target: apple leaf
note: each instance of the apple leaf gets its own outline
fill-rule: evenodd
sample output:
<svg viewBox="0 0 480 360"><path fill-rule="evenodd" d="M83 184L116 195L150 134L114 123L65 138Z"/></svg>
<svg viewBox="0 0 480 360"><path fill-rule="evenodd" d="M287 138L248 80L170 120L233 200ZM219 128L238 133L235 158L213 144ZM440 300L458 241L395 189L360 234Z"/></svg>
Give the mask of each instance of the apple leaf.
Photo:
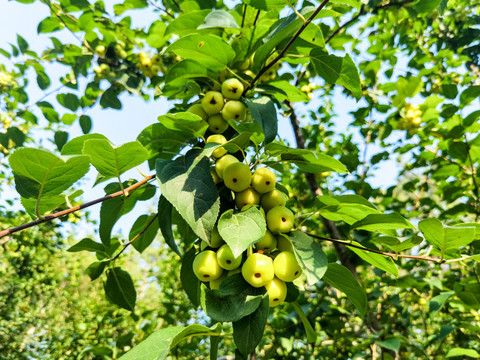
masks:
<svg viewBox="0 0 480 360"><path fill-rule="evenodd" d="M390 273L397 277L398 277L398 269L395 264L392 258L379 254L367 251L352 247L349 247L349 250L353 251L360 257L364 260L376 267L382 270ZM353 241L351 243L360 247L363 247L360 243Z"/></svg>
<svg viewBox="0 0 480 360"><path fill-rule="evenodd" d="M118 267L107 270L107 279L104 286L106 295L109 300L113 303L125 309L129 310L133 312L135 307L136 299L136 293L134 285L129 273L125 271Z"/></svg>
<svg viewBox="0 0 480 360"><path fill-rule="evenodd" d="M258 122L262 127L265 138L265 142L269 143L273 141L277 135L278 129L278 125L277 114L275 106L271 100L265 96L260 97L252 99L245 99L249 110L254 121Z"/></svg>
<svg viewBox="0 0 480 360"><path fill-rule="evenodd" d="M182 284L182 286L187 294L188 297L194 306L194 307L198 307L200 304L200 299L201 291L200 287L201 283L193 271L193 262L196 255L196 251L194 247L193 247L185 253L182 259L181 271L180 272L180 277Z"/></svg>
<svg viewBox="0 0 480 360"><path fill-rule="evenodd" d="M327 258L322 249L321 245L312 238L301 231L293 231L290 236L298 262L307 278L307 282L309 285L313 285L319 281L324 275L327 270L328 262Z"/></svg>

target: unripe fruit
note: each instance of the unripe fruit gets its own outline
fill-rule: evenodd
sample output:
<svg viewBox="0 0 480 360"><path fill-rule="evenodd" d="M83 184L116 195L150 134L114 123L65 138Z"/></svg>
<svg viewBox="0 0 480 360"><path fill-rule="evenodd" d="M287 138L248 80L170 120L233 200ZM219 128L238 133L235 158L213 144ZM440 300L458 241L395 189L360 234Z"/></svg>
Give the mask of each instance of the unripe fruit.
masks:
<svg viewBox="0 0 480 360"><path fill-rule="evenodd" d="M243 163L239 162L235 162L235 163L228 165L225 169L223 173L223 178L225 186L235 192L240 192L246 189L250 186L251 180L251 174L249 166Z"/></svg>
<svg viewBox="0 0 480 360"><path fill-rule="evenodd" d="M146 52L142 51L138 53L137 56L140 61L143 59L145 59L149 58L149 56Z"/></svg>
<svg viewBox="0 0 480 360"><path fill-rule="evenodd" d="M248 188L242 191L235 194L235 201L237 208L243 211L242 209L247 205L258 205L260 202L260 196L252 187L248 187Z"/></svg>
<svg viewBox="0 0 480 360"><path fill-rule="evenodd" d="M233 155L227 154L218 159L215 164L215 168L217 175L221 178L219 179L223 179L224 171L225 168L231 164L238 162L240 161L235 157Z"/></svg>
<svg viewBox="0 0 480 360"><path fill-rule="evenodd" d="M231 78L224 81L221 88L222 94L226 99L238 100L241 96L244 90L244 86L243 85L238 79L234 78Z"/></svg>
<svg viewBox="0 0 480 360"><path fill-rule="evenodd" d="M104 45L98 45L97 47L96 45L95 51L98 55L103 56L105 53L106 49Z"/></svg>
<svg viewBox="0 0 480 360"><path fill-rule="evenodd" d="M289 251L293 253L294 249L291 240L283 236L279 235L278 237L277 235L277 249L280 251Z"/></svg>
<svg viewBox="0 0 480 360"><path fill-rule="evenodd" d="M294 224L294 213L284 206L276 206L267 212L267 216L266 218L268 229L273 233L287 233L293 228Z"/></svg>
<svg viewBox="0 0 480 360"><path fill-rule="evenodd" d="M266 212L267 212L271 209L276 206L284 206L286 203L286 195L282 192L276 189L272 191L264 194L261 198L261 205L265 211Z"/></svg>
<svg viewBox="0 0 480 360"><path fill-rule="evenodd" d="M298 278L302 274L302 270L298 264L295 256L293 252L287 251L283 251L276 256L274 260L274 268L275 276L282 280L286 282L290 282Z"/></svg>
<svg viewBox="0 0 480 360"><path fill-rule="evenodd" d="M228 244L224 244L217 252L217 260L219 264L223 269L228 270L233 270L239 267L241 263L242 259L241 255L235 258L233 254L231 249Z"/></svg>
<svg viewBox="0 0 480 360"><path fill-rule="evenodd" d="M222 181L216 172L215 168L214 167L210 167L210 173L213 179L215 184L217 184L221 182L222 182Z"/></svg>
<svg viewBox="0 0 480 360"><path fill-rule="evenodd" d="M219 134L223 133L229 126L228 122L225 121L220 114L213 114L215 115L211 115L208 119L209 129L212 133Z"/></svg>
<svg viewBox="0 0 480 360"><path fill-rule="evenodd" d="M210 289L215 290L219 289L219 287L222 281L227 277L227 273L225 271L220 278L213 280L210 281Z"/></svg>
<svg viewBox="0 0 480 360"><path fill-rule="evenodd" d="M203 108L204 107L200 104L194 104L187 109L187 112L189 112L199 116L200 117L205 121L207 121L209 116L208 115Z"/></svg>
<svg viewBox="0 0 480 360"><path fill-rule="evenodd" d="M225 121L231 120L235 120L241 122L245 121L246 117L246 114L247 110L245 105L241 102L237 100L229 100L224 106L221 113L222 116Z"/></svg>
<svg viewBox="0 0 480 360"><path fill-rule="evenodd" d="M201 101L203 108L207 114L211 115L219 113L222 109L224 105L224 100L223 95L219 92L214 91L210 91L205 94Z"/></svg>
<svg viewBox="0 0 480 360"><path fill-rule="evenodd" d="M202 281L209 281L217 279L223 274L223 270L218 263L216 253L210 250L206 250L199 253L195 258L193 262L193 270L198 279Z"/></svg>
<svg viewBox="0 0 480 360"><path fill-rule="evenodd" d="M282 304L285 301L287 293L287 288L285 282L277 278L275 278L264 286L265 287L269 296L269 306L272 307Z"/></svg>
<svg viewBox="0 0 480 360"><path fill-rule="evenodd" d="M242 274L244 278L248 283L254 287L259 287L264 286L271 281L274 277L274 273L273 262L271 258L265 255L258 253L254 253L248 257L242 267Z"/></svg>
<svg viewBox="0 0 480 360"><path fill-rule="evenodd" d="M206 143L213 143L224 144L228 141L226 139L223 135L217 134L216 135L212 135L210 136L206 139ZM220 147L215 150L214 150L212 154L215 158L219 158L226 154L227 150L222 147Z"/></svg>
<svg viewBox="0 0 480 360"><path fill-rule="evenodd" d="M252 177L252 186L258 193L263 194L274 190L276 181L275 175L270 169L266 168L258 168L254 173Z"/></svg>
<svg viewBox="0 0 480 360"><path fill-rule="evenodd" d="M210 247L214 248L218 248L225 244L225 243L222 237L220 235L217 226L215 226L212 232L210 242Z"/></svg>
<svg viewBox="0 0 480 360"><path fill-rule="evenodd" d="M147 68L151 67L152 63L151 59L149 57L145 57L140 59L140 62L143 67Z"/></svg>
<svg viewBox="0 0 480 360"><path fill-rule="evenodd" d="M268 230L266 230L266 232L264 236L260 241L255 244L255 248L258 250L261 250L265 252L269 252L275 249L277 245L277 240L275 236Z"/></svg>

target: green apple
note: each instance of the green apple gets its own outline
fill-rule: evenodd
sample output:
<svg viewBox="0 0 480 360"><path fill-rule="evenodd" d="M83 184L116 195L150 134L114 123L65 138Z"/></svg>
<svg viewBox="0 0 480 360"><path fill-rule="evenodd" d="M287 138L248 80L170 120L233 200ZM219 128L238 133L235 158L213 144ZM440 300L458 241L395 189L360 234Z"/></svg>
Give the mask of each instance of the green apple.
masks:
<svg viewBox="0 0 480 360"><path fill-rule="evenodd" d="M95 51L98 55L103 56L105 53L106 49L104 45L98 45L95 47Z"/></svg>
<svg viewBox="0 0 480 360"><path fill-rule="evenodd" d="M193 262L193 270L198 279L202 281L209 281L217 279L222 275L223 271L219 264L217 260L217 256L215 252L211 250L207 250L199 253L195 258Z"/></svg>
<svg viewBox="0 0 480 360"><path fill-rule="evenodd" d="M258 193L263 194L273 191L275 189L276 179L275 175L270 169L266 168L258 168L254 173L252 177L252 186Z"/></svg>
<svg viewBox="0 0 480 360"><path fill-rule="evenodd" d="M210 91L205 94L206 95L202 98L201 103L206 113L210 115L217 114L221 111L224 105L224 100L223 95L219 92L214 91Z"/></svg>
<svg viewBox="0 0 480 360"><path fill-rule="evenodd" d="M275 236L268 230L266 230L266 232L264 236L260 241L255 244L255 248L258 250L261 250L265 252L269 252L275 249L277 245L277 240Z"/></svg>
<svg viewBox="0 0 480 360"><path fill-rule="evenodd" d="M203 108L204 107L200 104L194 104L188 108L187 111L187 112L192 113L199 116L200 117L205 121L207 121L209 116L208 115Z"/></svg>
<svg viewBox="0 0 480 360"><path fill-rule="evenodd" d="M217 252L217 260L219 264L223 269L228 270L232 270L237 268L241 265L242 257L241 255L237 257L234 257L234 256L231 249L228 244L225 244L219 248Z"/></svg>
<svg viewBox="0 0 480 360"><path fill-rule="evenodd" d="M226 121L231 120L235 120L241 122L245 121L246 117L247 110L245 105L240 101L236 100L229 100L224 106L221 113L224 120Z"/></svg>
<svg viewBox="0 0 480 360"><path fill-rule="evenodd" d="M210 289L214 290L218 290L221 283L227 276L227 274L225 271L220 278L213 280L210 281Z"/></svg>
<svg viewBox="0 0 480 360"><path fill-rule="evenodd" d="M294 213L284 206L276 206L267 212L266 220L268 228L272 233L287 233L293 228L294 224Z"/></svg>
<svg viewBox="0 0 480 360"><path fill-rule="evenodd" d="M287 251L283 251L276 256L274 260L274 268L275 276L282 280L286 282L290 282L298 278L302 274L302 270L298 264L295 256L293 252Z"/></svg>
<svg viewBox="0 0 480 360"><path fill-rule="evenodd" d="M231 78L224 81L221 88L222 94L226 99L239 100L244 90L244 86L243 86L242 82L235 78Z"/></svg>
<svg viewBox="0 0 480 360"><path fill-rule="evenodd" d="M277 238L277 249L280 251L289 251L293 253L294 249L291 240L286 237L282 235L278 235Z"/></svg>
<svg viewBox="0 0 480 360"><path fill-rule="evenodd" d="M211 234L210 243L210 247L214 248L218 248L225 244L225 243L222 237L220 235L217 226L215 226Z"/></svg>
<svg viewBox="0 0 480 360"><path fill-rule="evenodd" d="M284 206L286 203L286 195L282 192L276 189L262 195L261 200L261 205L263 209L267 212L271 209L276 206Z"/></svg>
<svg viewBox="0 0 480 360"><path fill-rule="evenodd" d="M222 178L221 180L217 173L214 167L210 167L210 173L213 179L215 184L217 184L221 182L222 182Z"/></svg>
<svg viewBox="0 0 480 360"><path fill-rule="evenodd" d="M225 121L220 114L213 114L215 115L211 115L208 119L209 129L212 133L216 134L220 134L224 132L229 126L228 122Z"/></svg>
<svg viewBox="0 0 480 360"><path fill-rule="evenodd" d="M259 205L260 203L260 196L252 187L248 187L248 188L242 191L235 194L235 201L237 208L243 211L242 209L247 205Z"/></svg>
<svg viewBox="0 0 480 360"><path fill-rule="evenodd" d="M225 186L235 192L242 192L250 186L251 180L251 174L249 166L244 163L240 162L235 162L235 163L228 165L225 169L223 173L223 178Z"/></svg>
<svg viewBox="0 0 480 360"><path fill-rule="evenodd" d="M233 155L227 154L216 160L215 167L216 172L220 179L223 179L224 172L225 168L234 163L239 162L239 160L235 157Z"/></svg>
<svg viewBox="0 0 480 360"><path fill-rule="evenodd" d="M287 288L285 282L277 278L273 278L270 282L265 285L265 287L269 296L269 306L272 307L282 304L285 301L287 293Z"/></svg>
<svg viewBox="0 0 480 360"><path fill-rule="evenodd" d="M227 140L223 135L219 134L209 136L206 140L206 143L211 143L224 144L228 141ZM215 150L214 150L212 154L215 158L219 158L226 154L227 150L222 147L220 147Z"/></svg>
<svg viewBox="0 0 480 360"><path fill-rule="evenodd" d="M242 267L242 274L244 278L248 283L254 287L260 287L264 286L271 281L274 277L274 273L273 262L271 258L265 255L258 253L252 253L246 260Z"/></svg>

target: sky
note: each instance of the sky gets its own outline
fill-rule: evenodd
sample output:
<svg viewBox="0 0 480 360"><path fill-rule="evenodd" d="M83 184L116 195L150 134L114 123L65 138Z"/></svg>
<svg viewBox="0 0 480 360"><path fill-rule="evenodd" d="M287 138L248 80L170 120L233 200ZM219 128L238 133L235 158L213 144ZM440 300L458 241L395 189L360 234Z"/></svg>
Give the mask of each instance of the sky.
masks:
<svg viewBox="0 0 480 360"><path fill-rule="evenodd" d="M118 145L135 140L142 129L155 122L158 116L166 113L171 105L164 99L145 101L137 96L129 95L124 92L120 98L123 104L122 110L102 109L98 105L86 112L92 119L93 123L92 133L100 133L106 135L113 144ZM78 41L69 31L63 31L50 34L37 34L37 25L41 20L50 15L48 7L38 1L32 4L26 5L12 1L0 0L0 48L10 49L8 43L17 44L16 33L20 34L27 40L34 51L39 52L51 44L48 36L54 36L65 42L71 42L78 45ZM348 125L352 118L348 113L359 106L354 100L343 96L340 87L336 87L337 110L339 114L336 126L338 131L346 132ZM52 86L44 92L37 87L33 70L29 75L31 79L29 89L30 102L35 102L60 85L56 78L66 70L60 65L46 66L52 82ZM92 168L87 177L87 181L80 187L85 191L84 200L88 201L104 195L103 184L92 188L96 173ZM146 10L137 10L127 12L132 18L133 27L144 26L159 18L150 8ZM132 223L139 215L149 212L154 204L143 204L127 216L116 229L126 236ZM396 167L395 163L387 163L382 165L384 170L382 175L373 179L374 185L389 186L395 183ZM291 144L295 143L288 118L279 117L279 130L280 136L287 139ZM316 109L320 104L320 99L314 99L307 107L300 105L296 106L299 118L310 109ZM71 139L82 134L78 121L68 129ZM56 146L43 139L41 131L37 131L36 138L45 147L53 151ZM131 177L141 180L141 176L136 170L132 170L122 176L122 180ZM96 206L89 208L93 218L98 218L100 206ZM369 156L379 151L374 145L369 147L367 152ZM55 104L56 93L44 99ZM139 167L145 175L152 172L144 165ZM107 9L119 1L106 0ZM8 63L7 59L1 55L0 63ZM85 228L85 235L90 232L91 228Z"/></svg>

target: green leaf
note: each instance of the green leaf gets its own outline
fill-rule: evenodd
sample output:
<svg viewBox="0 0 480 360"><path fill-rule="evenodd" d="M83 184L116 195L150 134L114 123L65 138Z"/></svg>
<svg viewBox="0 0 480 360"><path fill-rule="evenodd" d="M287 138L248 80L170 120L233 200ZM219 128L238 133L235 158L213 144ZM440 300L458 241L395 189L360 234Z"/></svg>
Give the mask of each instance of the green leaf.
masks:
<svg viewBox="0 0 480 360"><path fill-rule="evenodd" d="M380 244L386 246L390 249L397 253L410 249L415 246L419 245L423 240L421 236L414 235L402 241L396 237L384 236L379 237L372 239L375 243Z"/></svg>
<svg viewBox="0 0 480 360"><path fill-rule="evenodd" d="M284 0L244 0L244 4L245 3L254 8L260 10L269 11L273 9L285 7L288 3Z"/></svg>
<svg viewBox="0 0 480 360"><path fill-rule="evenodd" d="M162 194L159 199L158 206L158 222L162 235L164 238L167 245L181 257L182 256L178 248L173 235L172 228L172 206L170 202L169 202Z"/></svg>
<svg viewBox="0 0 480 360"><path fill-rule="evenodd" d="M185 59L191 59L199 62L207 68L215 71L219 71L225 69L235 57L235 53L231 47L220 38L213 35L205 34L195 34L183 37L176 41L168 47L166 51L172 51L179 56Z"/></svg>
<svg viewBox="0 0 480 360"><path fill-rule="evenodd" d="M398 269L395 264L392 258L383 255L352 247L349 247L349 250L353 251L360 257L364 260L380 269L390 273L397 277L398 277ZM358 246L363 247L362 245L357 242L353 241L351 243Z"/></svg>
<svg viewBox="0 0 480 360"><path fill-rule="evenodd" d="M333 55L329 55L323 48L314 48L310 53L313 63L318 74L323 77L327 84L332 85L336 83L347 88L358 101L361 98L362 94L360 79L356 66L350 56L347 53L344 58Z"/></svg>
<svg viewBox="0 0 480 360"><path fill-rule="evenodd" d="M165 37L165 32L167 28L166 24L162 21L157 20L152 23L148 31L148 35L146 39L148 45L154 48L161 48L165 43L168 38Z"/></svg>
<svg viewBox="0 0 480 360"><path fill-rule="evenodd" d="M98 261L92 263L87 267L86 272L92 281L96 279L102 275L107 264L107 262Z"/></svg>
<svg viewBox="0 0 480 360"><path fill-rule="evenodd" d="M459 347L450 349L446 356L447 358L450 357L465 356L473 358L480 358L480 354L475 350L473 349L457 348Z"/></svg>
<svg viewBox="0 0 480 360"><path fill-rule="evenodd" d="M88 134L79 136L71 140L63 146L61 154L64 155L82 155L82 152L85 141L93 139L98 139L107 140L107 139L104 135L95 133L91 133L93 134Z"/></svg>
<svg viewBox="0 0 480 360"><path fill-rule="evenodd" d="M398 213L391 213L389 214L371 214L351 225L351 229L365 230L374 232L375 231L389 235L391 234L391 230L402 229L415 229L415 227L407 220Z"/></svg>
<svg viewBox="0 0 480 360"><path fill-rule="evenodd" d="M221 236L230 247L234 256L236 257L240 256L245 250L263 238L266 231L266 224L265 219L261 212L255 207L250 207L248 210L235 213L233 209L223 212L218 222L218 230Z"/></svg>
<svg viewBox="0 0 480 360"><path fill-rule="evenodd" d="M367 297L364 289L359 284L350 271L344 266L334 263L328 263L328 269L323 278L326 283L335 288L345 293L350 301L352 302L362 317L365 315L367 308Z"/></svg>
<svg viewBox="0 0 480 360"><path fill-rule="evenodd" d="M76 111L80 105L80 104L79 100L77 96L71 93L66 93L68 94L58 94L56 97L58 102L64 107L72 111Z"/></svg>
<svg viewBox="0 0 480 360"><path fill-rule="evenodd" d="M261 125L265 136L265 143L269 143L273 141L277 135L278 130L278 126L277 113L274 104L267 96L260 97L251 99L245 99L247 105L253 119Z"/></svg>
<svg viewBox="0 0 480 360"><path fill-rule="evenodd" d="M87 134L91 131L92 127L92 121L90 117L90 116L85 115L81 115L79 119L79 123L83 133L86 134Z"/></svg>
<svg viewBox="0 0 480 360"><path fill-rule="evenodd" d="M40 72L37 72L37 79L36 77L37 83L38 85L41 90L44 90L48 88L51 84L51 83L50 79L46 73L42 71L38 71Z"/></svg>
<svg viewBox="0 0 480 360"><path fill-rule="evenodd" d="M108 140L98 139L85 140L83 147L83 153L90 156L91 163L104 178L103 181L111 178L118 177L123 173L128 170L143 163L148 157L148 152L139 142L135 141L124 144L119 147L114 147Z"/></svg>
<svg viewBox="0 0 480 360"><path fill-rule="evenodd" d="M154 215L143 215L139 216L133 225L130 231L129 236L130 240L139 234L139 235L132 244L135 249L139 252L142 253L152 242L154 240L159 229L159 225L156 219L157 215L153 214ZM144 230L148 225L148 228L144 231ZM139 233L143 231L143 233Z"/></svg>
<svg viewBox="0 0 480 360"><path fill-rule="evenodd" d="M251 134L250 138L252 142L258 145L265 140L265 136L263 130L261 126L257 121L245 122L237 122L233 120L229 121L230 126L240 134L245 133L249 133Z"/></svg>
<svg viewBox="0 0 480 360"><path fill-rule="evenodd" d="M111 302L123 308L133 312L135 307L136 299L136 293L134 285L129 273L125 271L118 267L107 270L107 279L104 285L106 296Z"/></svg>
<svg viewBox="0 0 480 360"><path fill-rule="evenodd" d="M120 4L116 4L113 6L115 15L120 15L124 13L125 11L135 9L140 9L145 8L148 6L148 2L145 0L125 0L124 2Z"/></svg>
<svg viewBox="0 0 480 360"><path fill-rule="evenodd" d="M103 252L105 251L105 247L102 243L98 243L93 240L89 238L85 238L80 241L71 247L66 251L71 252L87 251L92 252Z"/></svg>
<svg viewBox="0 0 480 360"><path fill-rule="evenodd" d="M293 231L290 236L298 262L307 278L307 282L309 285L313 285L319 281L324 275L327 270L328 262L326 255L324 253L320 244L314 241L314 239L300 231Z"/></svg>
<svg viewBox="0 0 480 360"><path fill-rule="evenodd" d="M451 291L452 292L443 292L436 296L430 299L429 303L429 307L430 317L433 318L435 317L437 313L438 313L445 303L451 296L455 295L455 292Z"/></svg>
<svg viewBox="0 0 480 360"><path fill-rule="evenodd" d="M237 348L242 354L247 355L253 352L262 339L269 312L269 298L268 294L265 294L258 308L251 314L237 321L232 323L233 329L233 337Z"/></svg>
<svg viewBox="0 0 480 360"><path fill-rule="evenodd" d="M470 86L461 93L460 98L460 103L462 107L464 107L480 97L480 86L476 85L477 86Z"/></svg>
<svg viewBox="0 0 480 360"><path fill-rule="evenodd" d="M235 19L229 12L222 10L214 10L206 16L204 23L197 28L199 29L212 28L216 27L225 28L239 28L238 24L236 23Z"/></svg>
<svg viewBox="0 0 480 360"><path fill-rule="evenodd" d="M180 272L180 277L182 284L182 286L187 294L188 297L196 309L200 304L201 291L200 287L201 283L193 271L193 262L195 258L196 254L195 246L193 247L185 253L182 259L181 271Z"/></svg>
<svg viewBox="0 0 480 360"><path fill-rule="evenodd" d="M400 339L398 338L389 338L389 339L382 341L375 341L375 343L383 348L393 351L398 352L398 351L400 347Z"/></svg>
<svg viewBox="0 0 480 360"><path fill-rule="evenodd" d="M220 201L214 181L210 174L210 166L209 161L203 152L196 150L191 150L184 156L178 158L173 161L157 160L156 167L157 177L162 194L171 203L190 226L195 233L203 240L210 242L210 236L218 216Z"/></svg>
<svg viewBox="0 0 480 360"><path fill-rule="evenodd" d="M465 226L467 227L451 227L443 225L442 222L434 218L423 220L418 223L419 230L423 233L426 241L438 248L441 252L443 258L444 254L450 250L458 249L472 242L475 238L475 227Z"/></svg>
<svg viewBox="0 0 480 360"><path fill-rule="evenodd" d="M295 301L292 304L304 326L305 331L307 336L307 342L309 343L313 343L316 341L317 335L316 331L313 328L305 314L301 306Z"/></svg>
<svg viewBox="0 0 480 360"><path fill-rule="evenodd" d="M43 199L60 194L71 186L86 174L89 168L89 164L88 157L82 156L60 157L44 150L29 148L21 148L12 153L9 159L9 162L15 177L16 189L21 196L27 198L36 198L38 206Z"/></svg>
<svg viewBox="0 0 480 360"><path fill-rule="evenodd" d="M360 7L362 3L360 0L330 0L331 3L338 4L348 5L355 8L360 8Z"/></svg>
<svg viewBox="0 0 480 360"><path fill-rule="evenodd" d="M38 24L37 31L38 34L45 33L50 33L61 30L63 29L65 25L56 17L48 17L44 19Z"/></svg>
<svg viewBox="0 0 480 360"><path fill-rule="evenodd" d="M117 89L112 86L103 93L100 99L100 105L104 108L122 109L122 104L118 98L119 92Z"/></svg>
<svg viewBox="0 0 480 360"><path fill-rule="evenodd" d="M17 35L17 40L18 46L20 50L23 54L28 50L29 46L28 42L21 36L18 33Z"/></svg>
<svg viewBox="0 0 480 360"><path fill-rule="evenodd" d="M56 145L59 151L61 151L63 147L66 143L68 140L69 135L67 132L61 131L57 131L56 133L55 131L54 140Z"/></svg>

